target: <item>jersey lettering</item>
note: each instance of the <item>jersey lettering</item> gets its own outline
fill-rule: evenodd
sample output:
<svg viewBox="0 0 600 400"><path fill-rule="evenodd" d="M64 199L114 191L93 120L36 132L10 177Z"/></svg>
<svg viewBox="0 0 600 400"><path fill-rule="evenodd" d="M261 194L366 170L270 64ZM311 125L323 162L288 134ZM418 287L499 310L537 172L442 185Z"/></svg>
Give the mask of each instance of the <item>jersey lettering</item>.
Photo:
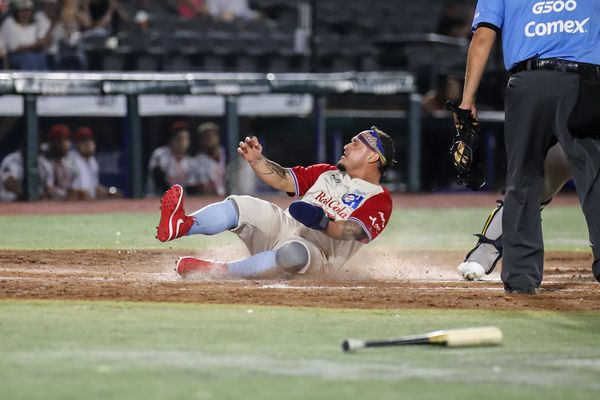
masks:
<svg viewBox="0 0 600 400"><path fill-rule="evenodd" d="M569 0L565 1L561 0L550 0L548 1L541 1L534 4L532 11L535 14L544 14L553 12L557 13L561 12L565 10L570 12L575 10L577 6L576 0Z"/></svg>
<svg viewBox="0 0 600 400"><path fill-rule="evenodd" d="M525 25L524 33L528 37L541 37L558 33L567 33L571 34L582 33L586 33L585 26L589 21L590 17L580 20L573 19L563 20L556 20L548 22L541 22L531 21ZM537 15L553 13L560 13L564 11L571 12L577 8L577 2L574 0L548 0L546 1L540 1L534 4L532 8L532 12Z"/></svg>
<svg viewBox="0 0 600 400"><path fill-rule="evenodd" d="M319 191L314 198L320 203L327 206L331 210L338 216L342 219L347 219L349 214L346 211L346 207L340 204L340 202L334 199L333 196L327 196L323 191Z"/></svg>
<svg viewBox="0 0 600 400"><path fill-rule="evenodd" d="M583 20L565 20L567 21L558 20L545 23L537 23L534 21L529 22L525 27L525 35L528 37L542 36L551 35L557 33L567 33L571 34L582 33L586 33L584 26L589 22L590 18L589 17Z"/></svg>

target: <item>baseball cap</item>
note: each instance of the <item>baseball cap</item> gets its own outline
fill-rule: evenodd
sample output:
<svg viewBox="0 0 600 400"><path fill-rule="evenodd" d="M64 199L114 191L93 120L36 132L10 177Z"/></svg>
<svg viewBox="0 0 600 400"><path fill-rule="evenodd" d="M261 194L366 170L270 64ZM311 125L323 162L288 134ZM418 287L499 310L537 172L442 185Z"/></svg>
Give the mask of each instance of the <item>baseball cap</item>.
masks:
<svg viewBox="0 0 600 400"><path fill-rule="evenodd" d="M219 127L216 123L210 122L206 122L198 126L197 131L198 133L202 133L206 131L215 131L213 132L219 133L220 128Z"/></svg>
<svg viewBox="0 0 600 400"><path fill-rule="evenodd" d="M16 0L14 3L14 5L15 9L20 10L29 9L33 9L34 7L34 5L32 1L30 0Z"/></svg>
<svg viewBox="0 0 600 400"><path fill-rule="evenodd" d="M66 139L70 139L70 130L68 126L63 124L54 124L56 125L52 125L48 131L48 140L51 141Z"/></svg>
<svg viewBox="0 0 600 400"><path fill-rule="evenodd" d="M90 127L86 126L83 126L78 128L75 132L74 137L75 140L80 141L80 140L93 139L94 135L93 131Z"/></svg>
<svg viewBox="0 0 600 400"><path fill-rule="evenodd" d="M189 126L187 122L186 121L178 120L179 121L175 121L170 125L169 130L170 133L173 134L183 130L188 130Z"/></svg>

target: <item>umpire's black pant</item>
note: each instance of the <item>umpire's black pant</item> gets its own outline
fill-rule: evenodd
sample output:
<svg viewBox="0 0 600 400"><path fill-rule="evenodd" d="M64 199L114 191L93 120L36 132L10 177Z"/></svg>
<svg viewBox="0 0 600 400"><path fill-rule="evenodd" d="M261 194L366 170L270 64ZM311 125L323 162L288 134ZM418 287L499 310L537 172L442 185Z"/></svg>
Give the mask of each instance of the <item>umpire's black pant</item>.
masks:
<svg viewBox="0 0 600 400"><path fill-rule="evenodd" d="M600 280L600 139L584 138L574 138L569 132L567 126L568 118L576 102L579 89L579 75L574 73L538 70L520 72L511 76L508 82L506 102L505 138L508 162L506 194L503 218L503 246L504 256L501 277L507 290L531 291L539 287L543 276L543 243L540 210L541 195L543 191L545 156L554 139L558 139L564 150L571 168L582 208L588 225L590 242L594 254L593 271L596 279Z"/></svg>

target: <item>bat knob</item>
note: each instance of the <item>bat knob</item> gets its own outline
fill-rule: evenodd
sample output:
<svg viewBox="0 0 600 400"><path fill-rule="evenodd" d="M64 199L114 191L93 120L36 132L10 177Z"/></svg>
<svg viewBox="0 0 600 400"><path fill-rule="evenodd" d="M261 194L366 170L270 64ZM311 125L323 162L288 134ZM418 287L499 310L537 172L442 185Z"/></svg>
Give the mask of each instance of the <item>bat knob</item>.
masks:
<svg viewBox="0 0 600 400"><path fill-rule="evenodd" d="M342 346L342 350L345 352L351 352L358 349L365 347L365 342L361 340L355 339L348 339L343 341Z"/></svg>
<svg viewBox="0 0 600 400"><path fill-rule="evenodd" d="M350 345L348 340L344 340L342 343L342 349L345 353L346 352L350 351Z"/></svg>

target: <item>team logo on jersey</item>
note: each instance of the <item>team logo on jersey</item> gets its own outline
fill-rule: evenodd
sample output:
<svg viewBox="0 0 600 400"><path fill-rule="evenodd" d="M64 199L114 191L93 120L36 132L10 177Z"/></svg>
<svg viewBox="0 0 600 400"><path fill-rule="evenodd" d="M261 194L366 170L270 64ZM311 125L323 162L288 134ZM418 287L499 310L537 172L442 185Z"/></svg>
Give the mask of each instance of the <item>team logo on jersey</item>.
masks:
<svg viewBox="0 0 600 400"><path fill-rule="evenodd" d="M339 184L340 182L341 184L341 178L336 174L330 174L331 178L334 182Z"/></svg>
<svg viewBox="0 0 600 400"><path fill-rule="evenodd" d="M359 194L355 193L346 193L342 198L342 202L347 205L354 209L358 208L360 204L364 199L364 197Z"/></svg>
<svg viewBox="0 0 600 400"><path fill-rule="evenodd" d="M541 22L531 21L525 25L524 33L528 37L539 37L546 36L558 33L566 33L573 34L586 32L585 27L590 19L589 17L581 20L557 20L546 22ZM532 8L532 12L537 15L553 13L560 13L564 11L571 12L577 8L577 2L574 0L547 0L536 2Z"/></svg>

